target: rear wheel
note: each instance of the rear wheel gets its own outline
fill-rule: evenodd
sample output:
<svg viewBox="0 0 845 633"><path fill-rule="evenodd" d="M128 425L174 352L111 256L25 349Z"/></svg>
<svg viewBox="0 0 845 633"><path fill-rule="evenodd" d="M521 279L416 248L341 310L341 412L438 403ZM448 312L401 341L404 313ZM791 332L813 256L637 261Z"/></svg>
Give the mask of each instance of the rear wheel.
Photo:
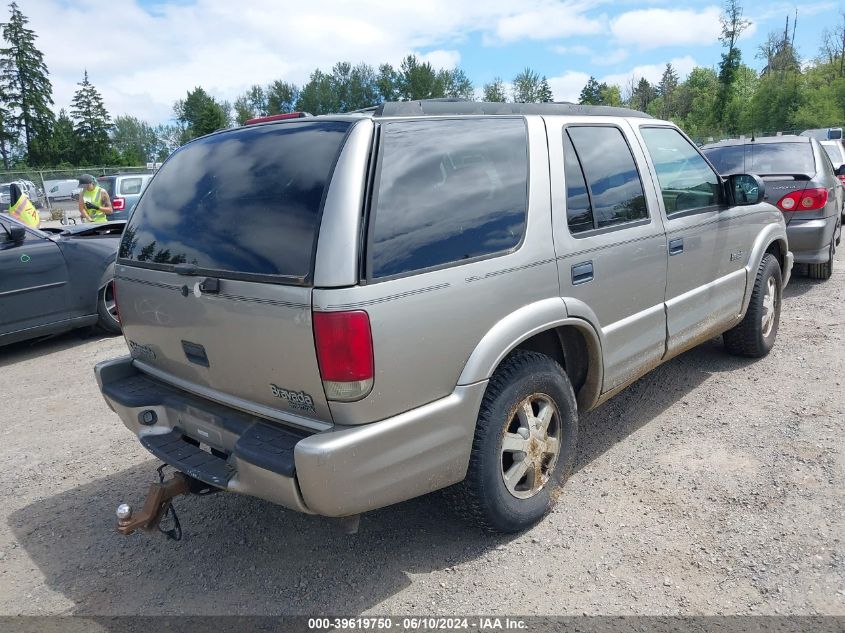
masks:
<svg viewBox="0 0 845 633"><path fill-rule="evenodd" d="M110 280L100 292L98 303L98 313L99 315L98 326L107 332L115 334L119 334L121 331L114 291L114 280Z"/></svg>
<svg viewBox="0 0 845 633"><path fill-rule="evenodd" d="M571 385L564 370L551 358L535 352L519 350L509 356L496 371L490 381L481 406L466 480L449 490L453 505L458 513L490 531L510 533L526 529L543 517L555 503L559 487L566 481L572 469L577 438L577 405Z"/></svg>
<svg viewBox="0 0 845 633"><path fill-rule="evenodd" d="M730 354L759 358L767 355L773 346L778 330L781 305L782 281L780 265L774 255L766 253L759 266L746 315L738 325L724 333L723 338L726 349Z"/></svg>
<svg viewBox="0 0 845 633"><path fill-rule="evenodd" d="M826 280L832 276L834 256L835 254L835 242L832 238L828 251L828 259L826 262L819 264L808 264L808 276L813 279Z"/></svg>

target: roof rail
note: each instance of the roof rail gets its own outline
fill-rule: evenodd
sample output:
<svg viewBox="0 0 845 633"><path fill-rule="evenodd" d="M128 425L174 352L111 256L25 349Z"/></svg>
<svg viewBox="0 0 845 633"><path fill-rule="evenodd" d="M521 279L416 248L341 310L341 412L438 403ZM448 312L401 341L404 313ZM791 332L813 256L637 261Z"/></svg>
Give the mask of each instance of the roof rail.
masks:
<svg viewBox="0 0 845 633"><path fill-rule="evenodd" d="M506 115L521 114L587 116L607 116L653 118L646 113L631 109L618 107L587 105L579 105L565 102L561 103L524 103L478 102L455 99L431 99L399 102L386 102L376 106L374 110L367 108L375 117L459 115Z"/></svg>

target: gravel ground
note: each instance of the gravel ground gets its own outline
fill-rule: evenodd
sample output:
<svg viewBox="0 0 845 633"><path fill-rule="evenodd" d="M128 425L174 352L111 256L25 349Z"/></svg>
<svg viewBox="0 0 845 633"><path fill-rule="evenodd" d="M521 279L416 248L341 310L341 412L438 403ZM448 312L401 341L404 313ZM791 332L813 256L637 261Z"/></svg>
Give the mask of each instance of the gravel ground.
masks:
<svg viewBox="0 0 845 633"><path fill-rule="evenodd" d="M756 363L727 356L717 338L657 369L599 409L582 417L578 464L555 512L529 532L510 538L485 536L453 518L437 494L364 515L359 535L345 536L333 521L297 514L258 500L226 494L177 500L185 538L177 543L148 535L118 536L113 530L115 505L124 500L138 504L157 465L108 410L98 392L91 369L95 362L125 353L123 339L75 334L0 349L0 401L4 402L0 438L0 466L5 484L0 497L0 614L471 614L845 614L844 488L845 260L840 253L833 279L822 284L797 275L786 292L778 341L770 356Z"/></svg>

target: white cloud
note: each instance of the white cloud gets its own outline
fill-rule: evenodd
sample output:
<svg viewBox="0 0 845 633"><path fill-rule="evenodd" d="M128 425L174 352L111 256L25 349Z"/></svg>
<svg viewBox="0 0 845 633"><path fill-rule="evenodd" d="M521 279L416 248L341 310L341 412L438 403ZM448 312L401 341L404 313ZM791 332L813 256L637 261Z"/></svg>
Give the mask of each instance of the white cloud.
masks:
<svg viewBox="0 0 845 633"><path fill-rule="evenodd" d="M327 71L338 61L399 64L410 51L426 51L423 57L437 67L452 67L461 60L456 48L472 34L480 34L483 40L499 43L600 32L607 20L587 18L585 14L602 0L487 0L484 4L468 0L359 0L353 3L324 0L280 5L274 0L162 0L150 12L139 5L144 0L110 0L107 14L121 17L97 28L108 36L105 45L97 43L97 35L89 37L93 16L103 16L103 0L38 0L23 7L52 76L56 109L69 106L74 91L86 68L112 115L130 113L157 123L169 119L173 102L198 85L217 97L232 100L252 84L266 84L278 78L302 85L316 67Z"/></svg>
<svg viewBox="0 0 845 633"><path fill-rule="evenodd" d="M461 56L459 52L455 50L435 50L424 54L416 53L419 59L430 64L435 69L451 69L456 67L460 64Z"/></svg>
<svg viewBox="0 0 845 633"><path fill-rule="evenodd" d="M587 10L594 7L595 3L585 2L542 2L537 8L499 19L494 30L495 36L500 42L508 43L524 39L540 40L601 33L606 27L604 18L594 19L584 15Z"/></svg>
<svg viewBox="0 0 845 633"><path fill-rule="evenodd" d="M555 101L568 101L574 103L578 103L581 91L591 76L583 72L571 71L567 71L562 75L549 78L548 81L553 93Z"/></svg>
<svg viewBox="0 0 845 633"><path fill-rule="evenodd" d="M626 60L629 56L628 50L622 49L616 49L601 55L594 56L591 60L593 64L601 66L608 66L618 64Z"/></svg>
<svg viewBox="0 0 845 633"><path fill-rule="evenodd" d="M690 9L671 9L655 8L631 11L621 14L612 20L610 26L612 35L621 43L638 46L645 49L669 46L694 45L708 45L716 42L721 32L719 18L721 11L718 6L711 6L699 11Z"/></svg>
<svg viewBox="0 0 845 633"><path fill-rule="evenodd" d="M632 78L637 81L641 78L645 78L651 83L656 83L660 80L665 69L666 63L636 66L628 72L612 74L602 77L599 81L618 85L624 89L626 85ZM669 60L681 80L684 80L693 68L697 65L695 61L690 55Z"/></svg>
<svg viewBox="0 0 845 633"><path fill-rule="evenodd" d="M550 46L550 50L554 53L561 55L575 55L584 56L591 55L593 51L589 47L580 45L565 46L561 45Z"/></svg>

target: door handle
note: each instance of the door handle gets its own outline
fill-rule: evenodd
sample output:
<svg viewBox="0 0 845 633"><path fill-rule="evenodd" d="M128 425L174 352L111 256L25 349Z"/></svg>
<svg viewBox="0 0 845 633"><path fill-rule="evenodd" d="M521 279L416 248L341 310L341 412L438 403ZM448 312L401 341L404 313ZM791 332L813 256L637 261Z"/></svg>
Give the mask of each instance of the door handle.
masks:
<svg viewBox="0 0 845 633"><path fill-rule="evenodd" d="M683 253L684 249L684 243L683 238L677 238L670 240L668 244L669 248L669 255L671 256Z"/></svg>
<svg viewBox="0 0 845 633"><path fill-rule="evenodd" d="M593 279L594 273L593 264L591 260L590 262L588 262L577 264L571 266L571 277L572 285L577 285L589 282Z"/></svg>

